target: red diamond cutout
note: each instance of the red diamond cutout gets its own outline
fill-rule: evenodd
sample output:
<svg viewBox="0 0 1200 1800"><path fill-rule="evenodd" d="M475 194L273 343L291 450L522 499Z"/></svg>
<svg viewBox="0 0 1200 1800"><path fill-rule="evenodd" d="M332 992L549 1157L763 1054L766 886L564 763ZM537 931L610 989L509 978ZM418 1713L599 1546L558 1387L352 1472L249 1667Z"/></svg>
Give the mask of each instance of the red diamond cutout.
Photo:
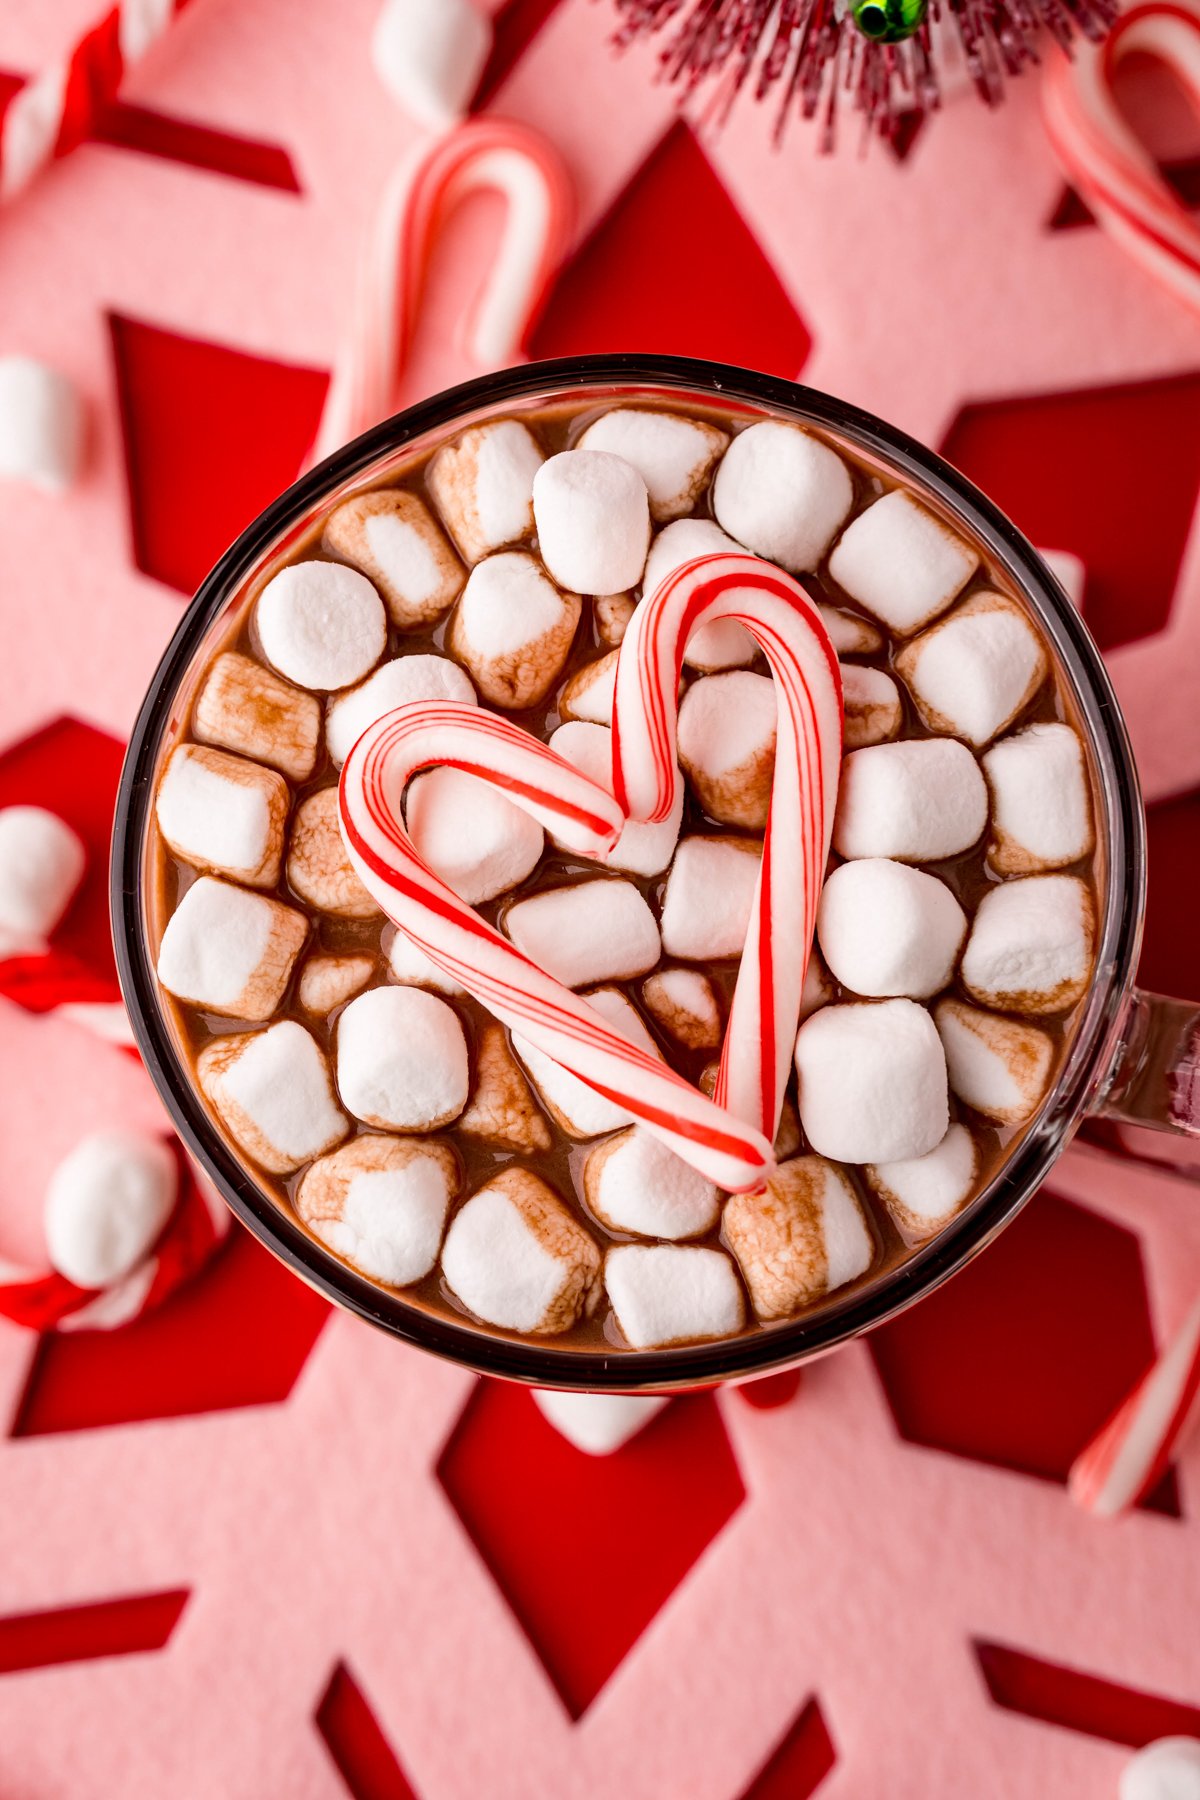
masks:
<svg viewBox="0 0 1200 1800"><path fill-rule="evenodd" d="M189 1597L186 1590L132 1596L0 1618L0 1674L47 1666L162 1649L169 1640Z"/></svg>
<svg viewBox="0 0 1200 1800"><path fill-rule="evenodd" d="M810 1701L800 1712L779 1745L743 1796L741 1800L803 1800L815 1793L836 1762L836 1752L817 1701Z"/></svg>
<svg viewBox="0 0 1200 1800"><path fill-rule="evenodd" d="M366 1699L344 1664L338 1663L315 1715L315 1722L352 1800L417 1800L417 1796L399 1764Z"/></svg>
<svg viewBox="0 0 1200 1800"><path fill-rule="evenodd" d="M978 1642L973 1647L991 1697L1001 1708L1038 1720L1132 1747L1139 1747L1163 1737L1180 1735L1200 1737L1200 1708L1125 1687L1085 1672L1049 1663L1022 1651L993 1643Z"/></svg>

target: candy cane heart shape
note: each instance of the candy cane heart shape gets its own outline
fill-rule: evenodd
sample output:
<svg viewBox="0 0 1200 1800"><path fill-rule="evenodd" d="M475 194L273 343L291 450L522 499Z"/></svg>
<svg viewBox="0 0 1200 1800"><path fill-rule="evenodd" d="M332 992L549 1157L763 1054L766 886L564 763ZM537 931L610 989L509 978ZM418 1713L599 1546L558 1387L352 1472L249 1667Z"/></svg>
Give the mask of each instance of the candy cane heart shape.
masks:
<svg viewBox="0 0 1200 1800"><path fill-rule="evenodd" d="M842 748L843 700L838 658L819 612L797 581L753 556L721 553L684 564L635 609L618 657L613 717L614 792L630 819L655 822L669 816L682 778L675 755L679 683L686 643L697 628L719 620L734 620L753 635L774 675L777 703L776 755L761 866L713 1097L723 1107L773 1140L786 1087L835 810Z"/></svg>
<svg viewBox="0 0 1200 1800"><path fill-rule="evenodd" d="M726 1113L653 1055L610 1025L590 1006L533 962L458 897L418 856L403 824L402 797L409 778L429 766L449 766L492 783L577 855L602 858L613 846L626 820L613 796L511 722L456 702L416 702L386 715L360 737L343 766L339 793L342 832L352 863L380 907L413 944L505 1023L598 1093L622 1107L716 1185L733 1192L759 1186L775 1165L769 1138Z"/></svg>

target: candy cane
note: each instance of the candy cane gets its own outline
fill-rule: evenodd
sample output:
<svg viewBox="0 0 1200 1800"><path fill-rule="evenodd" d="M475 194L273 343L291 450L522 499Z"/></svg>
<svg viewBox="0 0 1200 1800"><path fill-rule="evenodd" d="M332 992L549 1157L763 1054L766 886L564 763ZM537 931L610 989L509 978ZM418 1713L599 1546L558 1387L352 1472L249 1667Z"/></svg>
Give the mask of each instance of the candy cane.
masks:
<svg viewBox="0 0 1200 1800"><path fill-rule="evenodd" d="M528 330L567 244L573 208L569 180L558 153L548 141L524 125L491 118L468 121L403 163L387 185L367 244L352 329L332 378L314 452L317 461L390 413L412 341L423 289L439 233L448 215L468 194L491 190L507 202L504 235L474 306L464 322L464 349L473 362L486 369L518 360Z"/></svg>
<svg viewBox="0 0 1200 1800"><path fill-rule="evenodd" d="M1122 60L1136 52L1147 53L1166 66L1190 94L1194 105L1200 107L1200 0L1164 0L1134 7L1119 18L1102 47L1082 49L1074 61L1055 56L1047 70L1043 92L1044 117L1052 148L1067 175L1113 238L1185 304L1200 312L1200 231L1162 176L1154 160L1123 116L1114 98L1113 81Z"/></svg>
<svg viewBox="0 0 1200 1800"><path fill-rule="evenodd" d="M1121 1513L1152 1491L1166 1470L1173 1449L1186 1428L1200 1389L1200 1300L1187 1316L1182 1328L1111 1419L1075 1461L1069 1475L1069 1490L1079 1506L1103 1518Z"/></svg>
<svg viewBox="0 0 1200 1800"><path fill-rule="evenodd" d="M89 1030L104 1041L133 1053L134 1042L127 1014L115 977L92 972L82 961L50 945L41 950L0 959L0 996L36 1015L51 1015Z"/></svg>

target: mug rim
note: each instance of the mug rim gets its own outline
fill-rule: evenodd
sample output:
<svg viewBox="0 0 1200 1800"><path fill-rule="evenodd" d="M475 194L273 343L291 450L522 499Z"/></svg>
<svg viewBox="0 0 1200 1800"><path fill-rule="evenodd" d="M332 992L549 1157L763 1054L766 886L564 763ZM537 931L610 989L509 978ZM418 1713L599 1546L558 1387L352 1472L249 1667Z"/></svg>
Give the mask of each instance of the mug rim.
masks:
<svg viewBox="0 0 1200 1800"><path fill-rule="evenodd" d="M333 1302L415 1346L483 1373L545 1387L590 1391L651 1392L749 1379L811 1359L895 1316L940 1286L990 1243L1032 1195L1111 1072L1140 945L1145 875L1145 828L1136 769L1125 723L1101 657L1078 613L1036 550L997 507L945 459L861 408L778 376L699 358L623 352L547 360L480 376L423 400L373 427L304 474L252 521L217 562L185 610L149 685L131 735L118 789L110 875L110 906L119 979L138 1050L180 1136L241 1222L296 1275ZM178 691L192 668L198 644L266 552L320 500L408 442L484 408L608 386L706 395L712 402L779 410L840 436L880 459L961 516L1036 611L1071 679L1101 780L1108 861L1102 930L1086 1007L1058 1080L1015 1152L958 1218L901 1264L809 1317L756 1328L737 1338L657 1350L564 1350L546 1341L512 1338L419 1307L363 1276L322 1249L252 1177L217 1130L177 1055L164 1019L143 921L143 874L158 753Z"/></svg>

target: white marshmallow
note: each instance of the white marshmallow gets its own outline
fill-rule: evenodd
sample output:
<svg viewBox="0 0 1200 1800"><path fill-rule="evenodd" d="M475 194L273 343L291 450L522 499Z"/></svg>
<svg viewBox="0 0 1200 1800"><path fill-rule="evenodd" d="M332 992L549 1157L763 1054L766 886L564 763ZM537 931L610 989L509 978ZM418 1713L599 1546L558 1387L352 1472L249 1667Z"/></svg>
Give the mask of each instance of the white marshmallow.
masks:
<svg viewBox="0 0 1200 1800"><path fill-rule="evenodd" d="M532 537L534 526L532 496L534 475L544 459L535 438L520 421L505 418L469 428L462 436L439 451L428 466L427 485L445 525L464 560L473 564L489 553Z"/></svg>
<svg viewBox="0 0 1200 1800"><path fill-rule="evenodd" d="M518 885L535 869L543 850L544 834L540 824L488 782L451 767L440 767L420 775L410 784L405 802L406 825L419 855L467 904L475 905L490 900Z"/></svg>
<svg viewBox="0 0 1200 1800"><path fill-rule="evenodd" d="M309 795L298 807L291 827L287 863L287 876L290 887L309 906L342 918L374 918L381 909L360 879L350 861L340 830L337 787L327 787Z"/></svg>
<svg viewBox="0 0 1200 1800"><path fill-rule="evenodd" d="M581 604L578 594L559 591L535 557L525 552L503 552L480 561L472 570L452 618L448 641L450 649L467 666L483 696L495 706L513 710L532 706L543 700L560 675L568 656L580 616Z"/></svg>
<svg viewBox="0 0 1200 1800"><path fill-rule="evenodd" d="M475 1084L469 1104L455 1124L458 1134L480 1139L496 1148L529 1152L550 1150L552 1141L548 1125L535 1104L528 1084L510 1048L503 1026L491 1021L479 1030L475 1047Z"/></svg>
<svg viewBox="0 0 1200 1800"><path fill-rule="evenodd" d="M551 1425L577 1449L587 1454L599 1456L612 1454L642 1430L668 1403L668 1396L570 1392L534 1389L532 1396L539 1410Z"/></svg>
<svg viewBox="0 0 1200 1800"><path fill-rule="evenodd" d="M0 957L40 948L61 919L83 878L87 853L80 838L58 815L38 806L18 805L0 808Z"/></svg>
<svg viewBox="0 0 1200 1800"><path fill-rule="evenodd" d="M1083 881L1069 875L1041 875L1008 882L989 890L979 904L962 960L962 980L970 995L986 1006L1022 1012L1048 1014L1065 1011L1081 997L1088 983L1093 950L1094 912L1090 891Z"/></svg>
<svg viewBox="0 0 1200 1800"><path fill-rule="evenodd" d="M86 1136L54 1170L45 1197L44 1225L49 1262L61 1274L82 1288L105 1288L129 1275L145 1258L172 1214L178 1191L178 1169L173 1153L164 1140L129 1131L109 1131Z"/></svg>
<svg viewBox="0 0 1200 1800"><path fill-rule="evenodd" d="M252 1021L266 1021L278 1006L310 926L305 916L277 901L205 875L188 889L164 930L157 963L158 979L170 993L201 1008L229 1017Z"/></svg>
<svg viewBox="0 0 1200 1800"><path fill-rule="evenodd" d="M1032 1115L1046 1090L1054 1060L1054 1043L1044 1031L1023 1021L1000 1017L947 998L935 1008L936 1025L943 1044L951 1089L963 1103L1003 1124L1021 1123Z"/></svg>
<svg viewBox="0 0 1200 1800"><path fill-rule="evenodd" d="M577 988L591 983L645 974L658 960L661 949L658 927L647 903L632 882L607 878L598 878L544 891L512 904L503 917L504 930L523 953L566 986Z"/></svg>
<svg viewBox="0 0 1200 1800"><path fill-rule="evenodd" d="M979 593L902 650L894 665L910 689L923 720L933 730L951 733L981 747L1018 716L1045 679L1049 666L1047 653L1021 605L1001 594Z"/></svg>
<svg viewBox="0 0 1200 1800"><path fill-rule="evenodd" d="M1118 1784L1118 1800L1200 1800L1200 1740L1182 1736L1161 1738L1141 1748L1131 1758L1121 1773Z"/></svg>
<svg viewBox="0 0 1200 1800"><path fill-rule="evenodd" d="M325 523L324 546L360 570L379 589L392 622L403 631L434 622L449 606L463 585L465 570L442 532L418 496L396 487L356 495L336 508Z"/></svg>
<svg viewBox="0 0 1200 1800"><path fill-rule="evenodd" d="M867 1167L864 1174L874 1191L880 1196L907 1243L914 1244L932 1236L954 1217L972 1195L978 1172L978 1155L972 1134L961 1124L953 1123L940 1143L923 1156L907 1160L879 1163Z"/></svg>
<svg viewBox="0 0 1200 1800"><path fill-rule="evenodd" d="M383 654L386 642L386 613L377 591L364 576L340 563L312 560L290 564L270 579L259 595L254 616L256 635L266 661L298 686L324 691L342 689L363 679Z"/></svg>
<svg viewBox="0 0 1200 1800"><path fill-rule="evenodd" d="M673 957L700 962L740 955L743 950L760 869L761 845L737 838L687 836L680 843L668 876L661 907L661 926L664 951Z"/></svg>
<svg viewBox="0 0 1200 1800"><path fill-rule="evenodd" d="M578 440L577 450L609 452L623 459L641 476L648 494L651 517L657 522L676 519L689 512L703 489L714 462L728 444L728 434L708 423L664 412L638 408L614 408L589 425Z"/></svg>
<svg viewBox="0 0 1200 1800"><path fill-rule="evenodd" d="M908 636L944 610L969 580L978 565L979 555L904 491L897 489L874 501L849 524L829 558L829 574L848 595L885 624L895 635Z"/></svg>
<svg viewBox="0 0 1200 1800"><path fill-rule="evenodd" d="M468 0L384 0L371 34L370 49L372 65L383 86L412 118L432 130L444 130L465 116L491 49L492 25Z"/></svg>
<svg viewBox="0 0 1200 1800"><path fill-rule="evenodd" d="M794 573L815 569L853 504L853 486L846 464L824 443L801 428L774 419L753 424L734 438L718 469L713 488L713 510L720 525L744 546Z"/></svg>
<svg viewBox="0 0 1200 1800"><path fill-rule="evenodd" d="M903 996L926 999L948 984L967 930L967 917L948 887L934 876L887 859L867 858L842 864L826 880L817 911L817 935L826 964L837 980L854 994L875 998Z"/></svg>
<svg viewBox="0 0 1200 1800"><path fill-rule="evenodd" d="M72 381L56 369L30 357L11 355L0 357L0 478L23 480L49 493L62 493L72 485L80 471L85 447L87 417L85 399Z"/></svg>
<svg viewBox="0 0 1200 1800"><path fill-rule="evenodd" d="M196 1068L200 1088L238 1145L259 1166L271 1173L288 1173L337 1144L348 1132L349 1122L336 1106L326 1058L313 1037L298 1023L285 1019L264 1031L212 1040L198 1056Z"/></svg>
<svg viewBox="0 0 1200 1800"><path fill-rule="evenodd" d="M899 735L903 719L902 703L898 686L887 673L870 666L843 664L841 668L844 705L844 748L850 751L893 740Z"/></svg>
<svg viewBox="0 0 1200 1800"><path fill-rule="evenodd" d="M336 1053L338 1087L344 1104L361 1120L382 1129L418 1132L435 1130L459 1117L469 1093L469 1069L466 1043L458 1016L446 1002L416 987L386 986L359 995L347 1005L338 1018Z"/></svg>
<svg viewBox="0 0 1200 1800"><path fill-rule="evenodd" d="M667 968L651 975L643 984L642 995L648 1009L662 1029L687 1049L716 1049L721 1037L721 1014L714 990L707 977L698 971L684 968Z"/></svg>
<svg viewBox="0 0 1200 1800"><path fill-rule="evenodd" d="M180 859L196 867L223 874L248 885L269 888L277 884L282 857L284 828L291 800L289 787L278 772L217 750L184 743L172 751L156 796L156 820L165 843Z"/></svg>
<svg viewBox="0 0 1200 1800"><path fill-rule="evenodd" d="M700 1247L620 1245L610 1250L605 1262L605 1280L618 1325L635 1350L730 1336L740 1331L745 1320L742 1294L731 1262L722 1252Z"/></svg>
<svg viewBox="0 0 1200 1800"><path fill-rule="evenodd" d="M274 768L298 783L307 780L314 770L321 726L321 703L312 695L298 690L256 661L233 651L219 655L208 670L193 707L192 728L197 740L236 752Z"/></svg>
<svg viewBox="0 0 1200 1800"><path fill-rule="evenodd" d="M1038 553L1076 608L1082 610L1086 584L1086 567L1078 556L1069 551L1041 548Z"/></svg>
<svg viewBox="0 0 1200 1800"><path fill-rule="evenodd" d="M834 986L815 945L810 951L802 989L799 1017L800 1023L834 998Z"/></svg>
<svg viewBox="0 0 1200 1800"><path fill-rule="evenodd" d="M879 651L883 644L883 636L876 626L858 616L821 602L818 609L835 650L839 657L851 655L870 655Z"/></svg>
<svg viewBox="0 0 1200 1800"><path fill-rule="evenodd" d="M360 685L330 701L326 721L327 745L331 759L338 767L345 761L358 737L385 714L401 706L420 701L452 700L467 705L477 704L475 690L467 673L448 657L434 654L407 654L387 661Z"/></svg>
<svg viewBox="0 0 1200 1800"><path fill-rule="evenodd" d="M1023 873L1065 866L1090 853L1094 840L1090 796L1082 746L1076 733L1066 724L1036 724L995 744L981 759L992 799L992 835L988 850L989 863L1002 874Z"/></svg>
<svg viewBox="0 0 1200 1800"><path fill-rule="evenodd" d="M701 677L686 689L678 716L678 758L704 811L717 822L761 831L766 825L775 759L777 708L773 679L743 670Z"/></svg>
<svg viewBox="0 0 1200 1800"><path fill-rule="evenodd" d="M935 1025L926 1010L910 1000L897 998L873 1003L825 1006L800 1025L795 1050L800 1120L813 1149L836 1162L857 1163L896 1161L924 1155L941 1141L949 1122L946 1063Z"/></svg>
<svg viewBox="0 0 1200 1800"><path fill-rule="evenodd" d="M322 1243L370 1278L401 1288L425 1277L436 1263L450 1201L460 1182L457 1155L447 1145L428 1141L366 1134L312 1163L299 1183L294 1202L297 1213Z"/></svg>
<svg viewBox="0 0 1200 1800"><path fill-rule="evenodd" d="M765 1320L783 1319L865 1273L874 1259L875 1246L859 1201L844 1173L820 1157L807 1156L780 1164L764 1187L752 1193L732 1195L725 1208L724 1232L739 1263L758 1318Z"/></svg>
<svg viewBox="0 0 1200 1800"><path fill-rule="evenodd" d="M326 1016L364 987L375 971L375 959L372 955L318 953L309 956L301 970L298 987L299 1003L305 1010L316 1015Z"/></svg>
<svg viewBox="0 0 1200 1800"><path fill-rule="evenodd" d="M548 570L563 587L587 594L609 593L631 588L641 580L648 550L650 527L646 484L635 468L618 456L595 450L572 450L550 457L538 470L533 481L533 502L540 554Z"/></svg>
<svg viewBox="0 0 1200 1800"><path fill-rule="evenodd" d="M515 1032L513 1046L533 1081L546 1108L564 1132L579 1140L619 1130L631 1122L628 1113L587 1086L580 1078L559 1065ZM619 989L601 988L584 996L603 1019L661 1060L662 1055L633 1004Z"/></svg>
<svg viewBox="0 0 1200 1800"><path fill-rule="evenodd" d="M600 1292L600 1254L594 1242L549 1186L527 1169L512 1167L500 1172L468 1199L452 1220L443 1251L442 1270L447 1283L463 1304L485 1323L534 1335L554 1335L569 1329L584 1313L592 1311Z"/></svg>
<svg viewBox="0 0 1200 1800"><path fill-rule="evenodd" d="M403 932L396 930L387 949L388 962L391 975L399 983L433 990L449 997L459 997L465 994L465 990L419 949Z"/></svg>
<svg viewBox="0 0 1200 1800"><path fill-rule="evenodd" d="M584 1192L589 1209L610 1230L642 1236L676 1240L705 1235L718 1219L719 1201L716 1187L649 1133L636 1126L600 1144L587 1155L583 1171Z"/></svg>
<svg viewBox="0 0 1200 1800"><path fill-rule="evenodd" d="M587 664L569 679L559 698L559 710L564 720L585 722L610 727L612 722L617 664L617 650Z"/></svg>
<svg viewBox="0 0 1200 1800"><path fill-rule="evenodd" d="M964 745L944 738L884 744L854 751L843 760L832 846L843 858L884 857L915 862L934 861L964 852L979 840L987 821L987 789L975 759Z"/></svg>
<svg viewBox="0 0 1200 1800"><path fill-rule="evenodd" d="M711 520L703 518L685 518L669 524L655 536L650 548L642 581L642 594L649 598L667 576L687 562L699 557L721 553L745 554L743 547ZM695 631L686 645L684 660L688 666L708 671L750 665L758 654L756 641L741 625L729 620L718 620Z"/></svg>
<svg viewBox="0 0 1200 1800"><path fill-rule="evenodd" d="M593 600L593 616L598 637L604 645L615 648L622 642L636 607L633 597L627 593L595 596Z"/></svg>
<svg viewBox="0 0 1200 1800"><path fill-rule="evenodd" d="M678 839L684 804L683 788L681 783L675 806L667 820L654 824L632 822L626 825L612 851L603 859L606 867L647 876L660 873L669 865ZM602 725L578 721L570 721L558 727L548 740L549 746L574 767L612 793L611 731Z"/></svg>

